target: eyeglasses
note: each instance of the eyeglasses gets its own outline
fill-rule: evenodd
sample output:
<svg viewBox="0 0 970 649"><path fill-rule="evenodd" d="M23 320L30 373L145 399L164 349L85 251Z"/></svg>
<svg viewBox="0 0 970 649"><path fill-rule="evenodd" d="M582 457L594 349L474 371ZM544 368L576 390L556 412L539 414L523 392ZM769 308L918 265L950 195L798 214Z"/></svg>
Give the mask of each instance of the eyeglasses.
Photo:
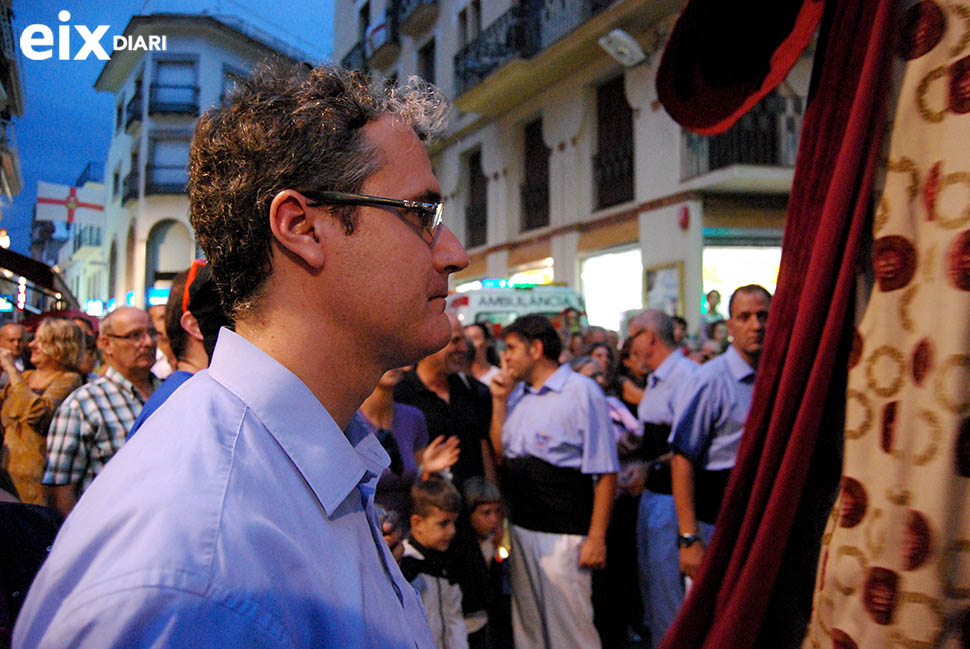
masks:
<svg viewBox="0 0 970 649"><path fill-rule="evenodd" d="M127 334L121 335L109 333L104 333L104 335L114 338L125 340L131 343L135 343L140 342L146 334L153 340L157 340L159 333L156 329L152 328L148 329L139 329L132 331Z"/></svg>
<svg viewBox="0 0 970 649"><path fill-rule="evenodd" d="M441 228L443 217L443 205L441 201L431 203L418 201L395 199L359 194L329 191L302 193L313 201L309 206L314 207L319 204L348 205L360 205L396 208L416 215L420 219L418 223L402 217L404 221L417 231L429 245L433 245L436 240Z"/></svg>

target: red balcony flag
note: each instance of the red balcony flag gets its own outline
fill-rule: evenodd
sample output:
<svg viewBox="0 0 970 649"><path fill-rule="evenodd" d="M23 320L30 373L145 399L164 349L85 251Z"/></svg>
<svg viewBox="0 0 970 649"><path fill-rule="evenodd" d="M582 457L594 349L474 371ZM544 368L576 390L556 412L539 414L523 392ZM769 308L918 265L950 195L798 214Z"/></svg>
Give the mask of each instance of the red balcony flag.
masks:
<svg viewBox="0 0 970 649"><path fill-rule="evenodd" d="M75 223L100 227L104 225L104 194L103 190L73 187L64 185L38 181L35 219L39 221L58 221L65 222L69 225Z"/></svg>

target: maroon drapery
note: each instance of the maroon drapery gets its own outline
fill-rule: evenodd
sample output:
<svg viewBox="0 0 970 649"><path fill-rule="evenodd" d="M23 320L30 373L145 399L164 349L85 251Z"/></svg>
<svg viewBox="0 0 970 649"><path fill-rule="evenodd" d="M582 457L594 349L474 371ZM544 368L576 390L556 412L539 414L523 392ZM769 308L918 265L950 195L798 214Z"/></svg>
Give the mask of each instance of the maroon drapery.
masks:
<svg viewBox="0 0 970 649"><path fill-rule="evenodd" d="M806 517L817 517L832 501L814 504L806 494L819 485L808 478L816 448L839 449L853 317L852 299L860 250L865 240L874 172L877 165L891 65L891 36L894 0L829 0L822 20L812 86L804 122L784 238L782 260L751 410L736 464L703 569L663 645L663 649L704 647L727 649L772 644L765 632L789 635L785 642L796 642L808 619L795 616L781 620L767 613L787 610L783 600L796 596L780 570L784 561L814 572L816 554L800 557L786 548L803 540L791 530L817 529ZM817 551L821 527L808 544Z"/></svg>

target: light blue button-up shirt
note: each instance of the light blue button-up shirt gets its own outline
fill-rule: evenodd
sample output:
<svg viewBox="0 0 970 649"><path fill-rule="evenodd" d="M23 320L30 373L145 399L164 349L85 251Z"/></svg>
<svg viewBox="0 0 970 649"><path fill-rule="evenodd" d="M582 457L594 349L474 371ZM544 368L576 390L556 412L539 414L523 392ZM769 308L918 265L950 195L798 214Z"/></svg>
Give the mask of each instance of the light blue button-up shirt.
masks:
<svg viewBox="0 0 970 649"><path fill-rule="evenodd" d="M210 367L179 388L100 474L69 517L29 593L14 632L15 648L55 647L352 648L434 649L421 603L393 560L378 528L372 500L377 479L390 460L378 441L355 420L344 433L306 386L295 375L240 336L223 329Z"/></svg>
<svg viewBox="0 0 970 649"><path fill-rule="evenodd" d="M587 474L617 473L619 467L608 407L604 394L595 381L575 372L567 365L561 365L538 390L534 390L523 383L519 384L509 397L507 417L502 432L503 454L508 457L532 456L559 467L576 468Z"/></svg>
<svg viewBox="0 0 970 649"><path fill-rule="evenodd" d="M638 407L638 419L642 422L672 426L675 413L675 404L682 394L698 365L684 356L679 350L674 350L667 357L649 376L647 386Z"/></svg>
<svg viewBox="0 0 970 649"><path fill-rule="evenodd" d="M723 354L699 367L677 404L671 439L671 444L675 451L691 460L694 465L709 470L720 470L733 468L747 415L751 405L755 375L755 371L740 355L732 345Z"/></svg>

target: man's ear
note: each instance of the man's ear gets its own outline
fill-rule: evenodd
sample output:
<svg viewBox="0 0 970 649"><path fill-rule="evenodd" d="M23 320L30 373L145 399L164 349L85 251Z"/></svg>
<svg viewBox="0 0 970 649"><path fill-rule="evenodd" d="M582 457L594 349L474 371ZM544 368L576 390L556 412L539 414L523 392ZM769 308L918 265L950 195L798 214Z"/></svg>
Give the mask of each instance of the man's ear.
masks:
<svg viewBox="0 0 970 649"><path fill-rule="evenodd" d="M532 360L537 361L544 355L544 346L541 340L537 339L533 339L529 344L529 355Z"/></svg>
<svg viewBox="0 0 970 649"><path fill-rule="evenodd" d="M182 314L180 321L180 325L187 334L200 342L202 342L204 338L202 334L196 317L191 312L187 311Z"/></svg>
<svg viewBox="0 0 970 649"><path fill-rule="evenodd" d="M294 190L287 189L279 192L273 199L270 206L269 217L271 230L275 238L283 248L312 268L319 269L323 268L325 259L322 243L324 239L323 222L320 218L325 216L326 209L307 208L307 198Z"/></svg>

